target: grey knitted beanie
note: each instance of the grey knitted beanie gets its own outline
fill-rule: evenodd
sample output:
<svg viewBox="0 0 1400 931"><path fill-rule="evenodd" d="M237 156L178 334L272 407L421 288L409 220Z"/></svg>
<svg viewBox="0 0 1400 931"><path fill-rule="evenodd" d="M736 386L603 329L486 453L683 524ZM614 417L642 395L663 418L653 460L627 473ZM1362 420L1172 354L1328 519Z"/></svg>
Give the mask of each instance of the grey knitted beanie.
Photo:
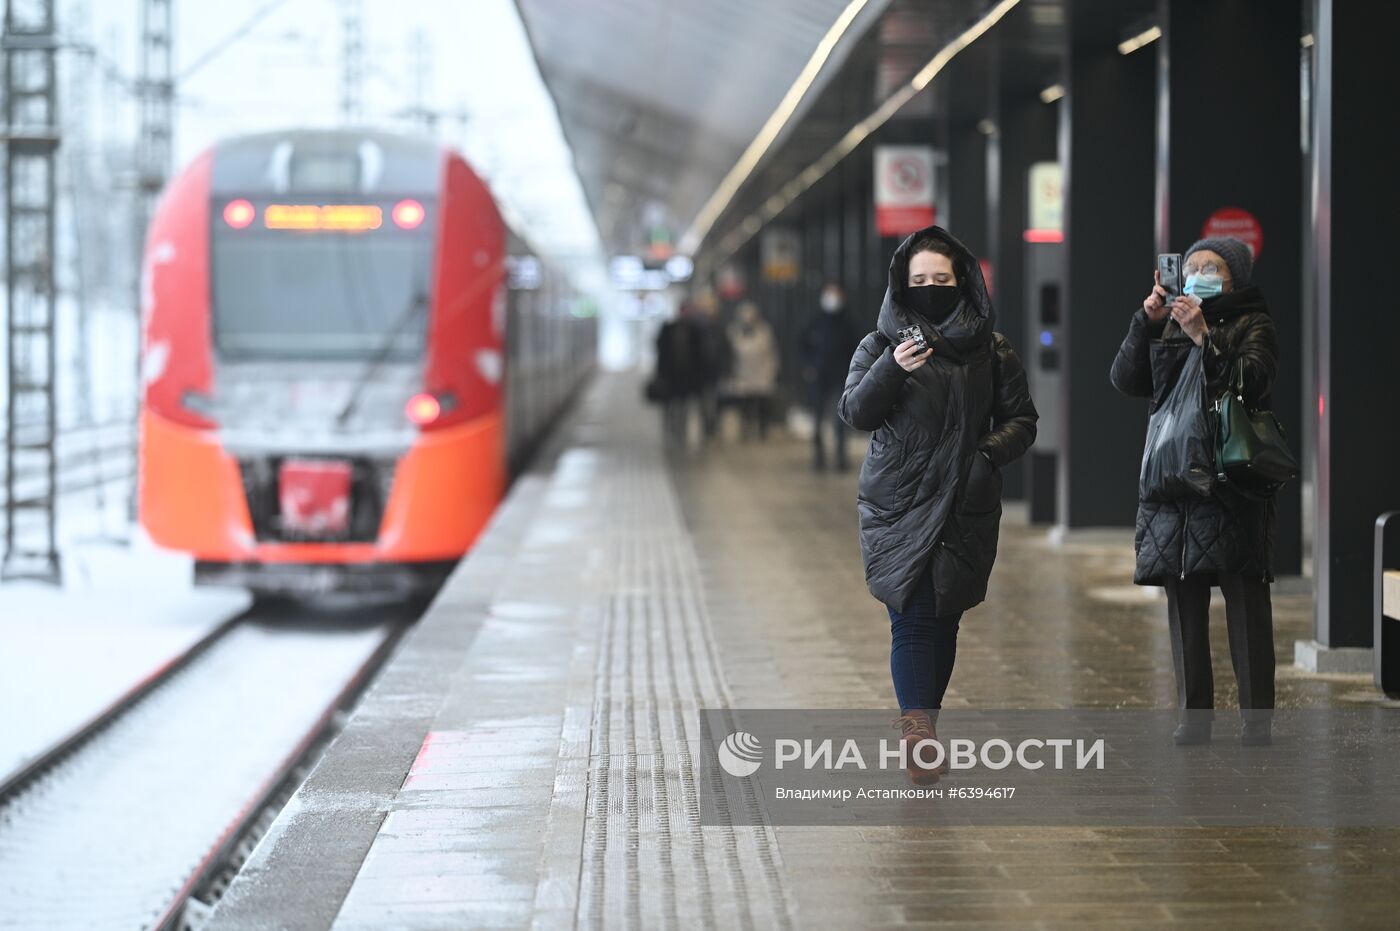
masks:
<svg viewBox="0 0 1400 931"><path fill-rule="evenodd" d="M1238 289L1249 286L1251 282L1253 259L1250 249L1243 241L1230 237L1205 238L1192 244L1183 257L1183 265L1192 253L1202 250L1214 251L1224 259L1230 272L1234 288Z"/></svg>

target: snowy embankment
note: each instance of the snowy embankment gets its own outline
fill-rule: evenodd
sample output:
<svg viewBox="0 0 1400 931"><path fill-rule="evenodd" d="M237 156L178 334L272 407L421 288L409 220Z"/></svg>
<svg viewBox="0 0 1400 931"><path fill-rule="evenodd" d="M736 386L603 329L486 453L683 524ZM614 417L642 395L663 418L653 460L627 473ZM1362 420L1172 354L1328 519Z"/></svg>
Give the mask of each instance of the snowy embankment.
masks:
<svg viewBox="0 0 1400 931"><path fill-rule="evenodd" d="M157 549L130 523L131 430L120 425L133 423L135 324L128 309L90 308L84 329L75 303L68 298L59 302L56 376L60 433L59 486L76 489L60 496L57 517L64 583L59 587L21 580L0 585L0 779L85 722L150 672L249 603L242 590L193 589L189 558ZM4 353L0 353L0 412L5 409ZM101 431L81 430L83 423L109 424ZM0 299L0 333L4 333L4 310Z"/></svg>

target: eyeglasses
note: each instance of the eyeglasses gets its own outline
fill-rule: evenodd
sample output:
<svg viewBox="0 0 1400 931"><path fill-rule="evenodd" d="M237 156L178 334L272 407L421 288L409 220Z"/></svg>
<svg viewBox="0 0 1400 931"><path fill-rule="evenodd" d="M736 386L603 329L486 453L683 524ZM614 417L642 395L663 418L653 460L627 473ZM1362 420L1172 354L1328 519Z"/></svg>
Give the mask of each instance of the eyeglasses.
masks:
<svg viewBox="0 0 1400 931"><path fill-rule="evenodd" d="M1228 270L1222 267L1217 263L1213 261L1209 261L1200 265L1193 263L1188 263L1182 268L1185 275L1201 274L1228 277Z"/></svg>

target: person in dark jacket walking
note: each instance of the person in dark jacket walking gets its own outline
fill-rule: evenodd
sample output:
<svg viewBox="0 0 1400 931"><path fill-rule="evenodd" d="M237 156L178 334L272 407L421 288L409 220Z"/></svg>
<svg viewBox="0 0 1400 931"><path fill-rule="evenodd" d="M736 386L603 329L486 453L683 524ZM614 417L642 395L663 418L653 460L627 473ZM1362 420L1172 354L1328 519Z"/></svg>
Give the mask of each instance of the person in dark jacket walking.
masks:
<svg viewBox="0 0 1400 931"><path fill-rule="evenodd" d="M692 329L697 362L697 399L705 441L711 440L717 435L719 423L719 390L721 384L731 371L733 359L730 343L721 319L720 308L712 293L700 292L690 304L691 312L688 316Z"/></svg>
<svg viewBox="0 0 1400 931"><path fill-rule="evenodd" d="M662 325L656 336L656 367L655 371L658 399L663 405L664 436L669 443L684 446L691 408L699 394L704 378L704 362L700 335L694 319L695 313L693 304L686 302L679 307L676 317Z"/></svg>
<svg viewBox="0 0 1400 931"><path fill-rule="evenodd" d="M849 427L874 433L859 477L857 499L862 557L868 589L885 605L892 624L891 667L909 774L916 783L935 782L947 764L931 770L907 753L913 743L936 736L934 724L954 667L958 626L963 613L984 600L996 552L1001 512L1002 467L1025 453L1035 439L1037 417L1022 364L1005 337L994 331L995 317L979 265L970 251L942 228L932 226L911 235L897 249L890 264L889 283L874 332L863 338L852 359L837 411ZM928 349L899 334L909 325L919 327Z"/></svg>
<svg viewBox="0 0 1400 931"><path fill-rule="evenodd" d="M1210 496L1162 502L1139 501L1136 523L1136 584L1165 586L1179 706L1183 714L1174 739L1183 745L1209 741L1215 701L1208 630L1211 585L1219 585L1225 600L1228 639L1244 717L1243 741L1248 744L1270 743L1269 711L1274 705L1275 662L1270 591L1275 510L1275 499L1249 497L1221 482ZM1260 289L1251 285L1252 259L1248 246L1234 238L1212 238L1195 242L1183 256L1184 294L1170 303L1159 281L1132 318L1128 332L1111 366L1111 383L1125 395L1150 399L1152 410L1169 396L1189 352L1200 347L1209 398L1216 398L1227 388L1236 363L1242 364L1246 405L1268 410L1279 358L1275 327Z"/></svg>
<svg viewBox="0 0 1400 931"><path fill-rule="evenodd" d="M838 282L828 281L823 285L819 299L821 312L812 316L803 335L803 378L807 385L813 419L814 468L819 471L826 467L827 459L824 439L827 421L831 424L833 451L832 462L837 472L847 470L847 454L844 424L835 411L835 403L841 395L850 358L858 339L847 314L845 294Z"/></svg>

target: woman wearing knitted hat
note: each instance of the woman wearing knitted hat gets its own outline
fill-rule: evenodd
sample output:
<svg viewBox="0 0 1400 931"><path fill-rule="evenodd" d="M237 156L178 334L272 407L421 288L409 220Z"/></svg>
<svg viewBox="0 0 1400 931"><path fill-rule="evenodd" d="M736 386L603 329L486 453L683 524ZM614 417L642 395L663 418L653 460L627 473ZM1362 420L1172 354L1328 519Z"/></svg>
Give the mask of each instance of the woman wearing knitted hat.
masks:
<svg viewBox="0 0 1400 931"><path fill-rule="evenodd" d="M1270 743L1270 712L1274 704L1275 659L1270 591L1275 513L1275 500L1246 497L1222 482L1209 497L1167 502L1138 502L1135 583L1166 587L1178 702L1183 713L1174 737L1179 745L1210 741L1214 696L1208 626L1211 585L1219 585L1225 600L1228 639L1244 722L1242 740L1248 745ZM1267 410L1279 360L1275 327L1260 289L1251 284L1252 256L1248 246L1233 238L1210 238L1194 243L1183 256L1184 294L1170 301L1159 279L1135 315L1111 368L1111 383L1126 395L1151 399L1154 407L1168 396L1192 346L1202 349L1208 396L1217 397L1229 383L1236 364L1242 365L1246 404Z"/></svg>

